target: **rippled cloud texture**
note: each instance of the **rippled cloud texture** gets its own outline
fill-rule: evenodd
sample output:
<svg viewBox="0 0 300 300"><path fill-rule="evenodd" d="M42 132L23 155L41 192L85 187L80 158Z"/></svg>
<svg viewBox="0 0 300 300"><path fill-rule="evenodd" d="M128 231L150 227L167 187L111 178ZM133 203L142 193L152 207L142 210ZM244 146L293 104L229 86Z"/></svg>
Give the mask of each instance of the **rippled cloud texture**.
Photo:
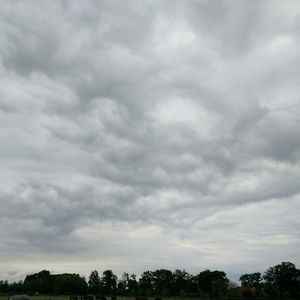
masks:
<svg viewBox="0 0 300 300"><path fill-rule="evenodd" d="M92 270L113 269L118 275L125 271L139 273L145 270L159 268L184 268L193 274L206 269L222 269L234 278L244 272L263 271L269 266L288 260L300 264L300 130L300 3L296 1L176 1L172 0L118 1L2 1L0 13L0 184L0 277L4 279L22 279L24 274L46 268L54 272L78 272L86 276Z"/></svg>

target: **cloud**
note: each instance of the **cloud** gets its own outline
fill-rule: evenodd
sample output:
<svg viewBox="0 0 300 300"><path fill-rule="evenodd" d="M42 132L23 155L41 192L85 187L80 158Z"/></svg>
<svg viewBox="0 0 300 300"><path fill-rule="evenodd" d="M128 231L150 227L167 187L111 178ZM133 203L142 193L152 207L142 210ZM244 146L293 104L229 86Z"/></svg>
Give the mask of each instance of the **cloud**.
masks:
<svg viewBox="0 0 300 300"><path fill-rule="evenodd" d="M48 268L55 271L74 271L87 275L92 269L112 267L118 274L123 271L138 272L158 267L183 268L195 273L205 268L223 268L234 277L247 270L260 271L283 260L289 260L299 264L299 223L296 218L299 213L300 146L298 137L299 115L299 4L293 1L254 3L248 0L242 3L210 1L171 1L147 1L141 2L94 1L10 2L5 0L1 11L0 58L0 166L0 217L1 235L0 258L7 262L1 271L4 278L19 279L27 272Z"/></svg>

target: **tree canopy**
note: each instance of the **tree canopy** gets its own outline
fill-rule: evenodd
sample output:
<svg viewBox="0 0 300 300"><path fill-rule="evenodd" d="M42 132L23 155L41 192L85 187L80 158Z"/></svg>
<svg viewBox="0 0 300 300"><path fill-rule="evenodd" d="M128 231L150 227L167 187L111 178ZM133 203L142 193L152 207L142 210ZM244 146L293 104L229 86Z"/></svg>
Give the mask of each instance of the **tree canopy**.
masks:
<svg viewBox="0 0 300 300"><path fill-rule="evenodd" d="M27 275L23 281L9 283L6 281L0 281L0 293L4 294L20 293L65 294L74 294L83 295L87 294L135 296L150 296L159 298L169 296L191 296L220 297L237 295L241 295L246 297L265 296L280 298L299 298L300 294L300 272L292 262L282 262L282 263L268 268L262 276L259 272L240 275L241 288L230 283L225 272L220 270L204 270L195 275L190 274L184 270L177 269L173 272L166 269L158 269L154 271L145 270L137 280L137 275L124 272L119 279L112 270L107 270L103 271L101 277L97 270L91 271L88 281L83 277L78 274L62 273L64 274L51 274L48 270L43 270L37 273Z"/></svg>

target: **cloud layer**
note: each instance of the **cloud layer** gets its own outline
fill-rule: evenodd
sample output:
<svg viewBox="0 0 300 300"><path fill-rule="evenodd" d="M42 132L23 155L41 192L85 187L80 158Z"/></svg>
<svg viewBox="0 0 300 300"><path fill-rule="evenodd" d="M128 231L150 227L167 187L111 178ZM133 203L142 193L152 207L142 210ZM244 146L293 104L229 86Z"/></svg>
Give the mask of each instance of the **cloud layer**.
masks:
<svg viewBox="0 0 300 300"><path fill-rule="evenodd" d="M153 268L183 268L193 273L207 268L224 269L233 279L243 272L262 271L270 265L286 260L299 264L300 228L300 137L300 71L300 33L299 28L300 6L297 1L161 1L3 1L0 15L0 181L0 246L1 278L18 279L28 272L48 268L55 272L72 271L87 274L94 269L102 270L111 268L118 273L125 271L138 273Z"/></svg>

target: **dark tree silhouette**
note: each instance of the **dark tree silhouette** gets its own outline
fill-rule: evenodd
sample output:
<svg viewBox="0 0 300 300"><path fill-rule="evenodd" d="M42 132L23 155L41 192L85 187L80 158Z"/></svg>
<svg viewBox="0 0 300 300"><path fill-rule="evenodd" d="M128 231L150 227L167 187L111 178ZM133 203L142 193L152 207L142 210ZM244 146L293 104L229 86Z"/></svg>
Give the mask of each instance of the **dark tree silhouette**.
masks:
<svg viewBox="0 0 300 300"><path fill-rule="evenodd" d="M245 274L241 276L240 277L241 285L244 287L255 287L257 290L261 285L262 280L261 273L257 272L255 273L249 274Z"/></svg>
<svg viewBox="0 0 300 300"><path fill-rule="evenodd" d="M118 278L117 277L112 271L113 270L107 270L103 272L101 279L103 290L104 294L109 295L116 294L117 288L117 282Z"/></svg>
<svg viewBox="0 0 300 300"><path fill-rule="evenodd" d="M240 277L242 287L238 287L234 285L230 285L225 272L217 270L215 271L206 270L201 272L197 275L193 276L184 270L176 270L173 272L166 269L158 269L154 271L144 271L138 281L135 274L130 275L125 272L119 280L112 270L108 270L104 271L100 279L98 271L92 271L89 277L88 284L85 279L78 274L51 274L46 270L36 273L27 275L24 281L11 283L6 281L0 280L0 293L5 295L14 294L30 293L57 294L85 295L89 291L90 294L98 295L98 299L104 299L103 295L116 297L116 295L133 296L138 296L139 299L145 299L150 296L160 299L166 296L191 296L196 297L203 296L211 298L230 296L228 297L254 296L290 298L299 298L300 294L300 272L292 262L283 262L282 263L268 268L263 277L263 281L260 273L245 274Z"/></svg>
<svg viewBox="0 0 300 300"><path fill-rule="evenodd" d="M228 288L229 281L226 276L225 272L216 270L216 271L205 270L197 275L195 278L200 291L201 292L208 295L213 296L222 296L226 295Z"/></svg>
<svg viewBox="0 0 300 300"><path fill-rule="evenodd" d="M287 297L292 296L290 297L295 297L299 296L300 290L300 270L296 269L295 265L290 262L282 262L281 264L270 267L267 269L263 277L266 282L266 287L267 291L270 295L275 296L281 297L283 296Z"/></svg>
<svg viewBox="0 0 300 300"><path fill-rule="evenodd" d="M95 271L92 271L89 277L88 283L89 291L92 293L96 293L94 294L100 293L101 287L101 282L99 274L97 270L93 270Z"/></svg>

